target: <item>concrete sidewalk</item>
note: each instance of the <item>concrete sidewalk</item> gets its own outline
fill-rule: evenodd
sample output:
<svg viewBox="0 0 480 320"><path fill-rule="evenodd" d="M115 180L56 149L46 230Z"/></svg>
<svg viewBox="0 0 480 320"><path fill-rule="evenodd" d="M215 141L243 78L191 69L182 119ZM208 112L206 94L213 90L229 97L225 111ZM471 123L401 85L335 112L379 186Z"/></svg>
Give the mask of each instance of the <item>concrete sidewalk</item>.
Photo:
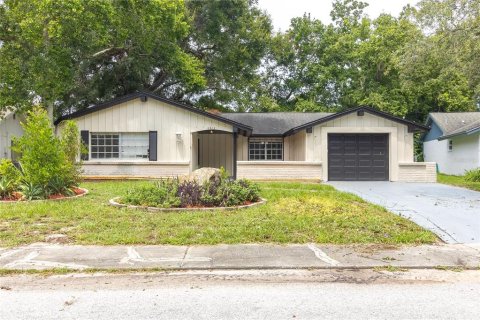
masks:
<svg viewBox="0 0 480 320"><path fill-rule="evenodd" d="M150 268L175 269L256 269L337 268L370 268L390 265L405 268L424 268L447 267L480 268L480 244L458 244L391 247L378 245L319 245L315 244L295 245L271 245L257 244L201 246L96 246L37 244L13 248L0 248L0 269L46 269L59 268L82 269L94 268L103 269L121 269Z"/></svg>

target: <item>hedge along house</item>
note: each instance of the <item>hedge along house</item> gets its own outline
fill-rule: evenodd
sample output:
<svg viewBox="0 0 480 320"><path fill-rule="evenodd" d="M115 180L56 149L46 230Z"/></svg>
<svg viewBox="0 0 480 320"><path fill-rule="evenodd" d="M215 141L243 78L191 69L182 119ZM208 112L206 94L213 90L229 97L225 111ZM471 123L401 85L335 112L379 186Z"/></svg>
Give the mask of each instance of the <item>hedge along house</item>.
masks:
<svg viewBox="0 0 480 320"><path fill-rule="evenodd" d="M56 122L59 131L63 120L72 119L76 121L81 131L81 136L89 151L84 158L84 173L89 176L121 176L162 177L183 175L202 167L225 167L235 177L257 179L287 179L421 181L429 182L436 180L435 163L414 163L414 132L427 130L427 127L366 107L360 107L336 114L322 113L235 113L213 114L159 97L150 93L139 92L115 100L64 116Z"/></svg>

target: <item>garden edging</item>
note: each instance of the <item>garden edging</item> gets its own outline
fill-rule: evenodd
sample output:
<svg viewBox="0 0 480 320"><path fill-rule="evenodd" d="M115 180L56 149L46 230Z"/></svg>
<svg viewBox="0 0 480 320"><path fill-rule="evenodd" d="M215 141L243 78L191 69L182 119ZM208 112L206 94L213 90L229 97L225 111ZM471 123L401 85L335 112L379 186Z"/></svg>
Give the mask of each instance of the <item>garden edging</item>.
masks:
<svg viewBox="0 0 480 320"><path fill-rule="evenodd" d="M164 208L143 206L139 206L123 204L116 202L121 197L116 197L109 200L109 204L114 207L125 208L133 209L144 210L151 212L164 212L187 211L212 211L216 210L223 211L231 210L244 209L265 204L268 200L261 198L260 201L246 205L242 205L229 207L211 207L189 208Z"/></svg>

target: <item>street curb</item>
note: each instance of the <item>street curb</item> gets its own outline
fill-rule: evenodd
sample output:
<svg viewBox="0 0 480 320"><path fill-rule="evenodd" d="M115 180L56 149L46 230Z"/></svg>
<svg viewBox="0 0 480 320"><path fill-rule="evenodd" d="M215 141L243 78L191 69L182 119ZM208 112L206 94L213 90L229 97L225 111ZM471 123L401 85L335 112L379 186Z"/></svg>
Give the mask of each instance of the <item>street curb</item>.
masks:
<svg viewBox="0 0 480 320"><path fill-rule="evenodd" d="M279 270L309 270L313 271L318 270L353 270L370 270L390 272L405 272L411 270L425 270L448 271L456 272L467 271L480 271L480 267L464 266L455 265L447 266L397 266L386 265L382 266L339 266L291 267L287 266L283 267L270 267L266 266L256 267L217 267L213 268L197 267L182 268L174 267L126 268L95 268L73 269L56 268L42 269L18 269L0 268L0 278L17 274L29 274L33 275L51 272L53 274L61 270L63 274L80 273L105 273L118 274L142 272L177 272L200 271L250 271L257 270L264 271L268 270L272 271ZM390 267L395 268L391 270L387 269ZM2 271L7 271L3 275ZM375 270L380 268L386 269Z"/></svg>

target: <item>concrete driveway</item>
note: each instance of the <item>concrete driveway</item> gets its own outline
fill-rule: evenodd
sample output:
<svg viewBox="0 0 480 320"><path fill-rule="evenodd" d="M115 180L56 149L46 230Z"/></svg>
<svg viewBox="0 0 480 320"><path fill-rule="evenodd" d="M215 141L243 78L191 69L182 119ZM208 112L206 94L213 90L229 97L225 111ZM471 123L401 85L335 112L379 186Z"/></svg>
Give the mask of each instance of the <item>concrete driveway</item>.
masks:
<svg viewBox="0 0 480 320"><path fill-rule="evenodd" d="M480 243L480 193L466 189L435 183L413 183L391 182L327 182L339 190L355 194L370 202L383 206L392 212L408 218L425 228L431 230L447 243Z"/></svg>

